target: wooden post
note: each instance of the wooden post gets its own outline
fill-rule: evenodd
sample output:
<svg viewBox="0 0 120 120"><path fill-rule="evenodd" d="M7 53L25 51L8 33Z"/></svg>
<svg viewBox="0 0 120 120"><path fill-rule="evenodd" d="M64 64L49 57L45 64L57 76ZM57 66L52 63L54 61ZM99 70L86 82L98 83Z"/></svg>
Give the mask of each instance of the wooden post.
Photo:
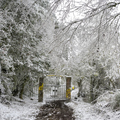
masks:
<svg viewBox="0 0 120 120"><path fill-rule="evenodd" d="M71 77L66 77L66 97L67 101L70 101L71 99Z"/></svg>
<svg viewBox="0 0 120 120"><path fill-rule="evenodd" d="M2 76L1 71L1 60L0 62L0 85L1 83ZM2 92L0 87L0 95L1 97L1 92Z"/></svg>
<svg viewBox="0 0 120 120"><path fill-rule="evenodd" d="M38 98L38 102L43 102L43 79L45 78L41 77L39 80L39 87Z"/></svg>

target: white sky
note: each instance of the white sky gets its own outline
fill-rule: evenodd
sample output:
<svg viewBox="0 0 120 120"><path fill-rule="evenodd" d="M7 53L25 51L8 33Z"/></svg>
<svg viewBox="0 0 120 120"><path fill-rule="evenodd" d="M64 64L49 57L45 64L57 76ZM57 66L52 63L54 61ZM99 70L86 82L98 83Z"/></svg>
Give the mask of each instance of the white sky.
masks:
<svg viewBox="0 0 120 120"><path fill-rule="evenodd" d="M79 19L84 17L86 15L84 14L88 9L89 11L89 6L87 10L87 7L84 8L83 5L84 4L88 2L89 1L91 0L72 0L69 2L67 1L69 0L62 0L65 2L62 2L60 6L59 6L57 10L56 15L59 21L62 22L66 23L76 20L74 19ZM92 5L93 3L92 7L95 8L94 3L99 1L100 3L101 4L106 1L107 2L111 2L115 1L116 2L120 1L120 0L92 0ZM75 8L77 8L79 5L80 10L79 8L77 13L77 11L74 12ZM119 6L117 11L120 11L120 4ZM71 9L66 9L66 7L69 8ZM68 4L68 3L72 2L70 3L72 4Z"/></svg>
<svg viewBox="0 0 120 120"><path fill-rule="evenodd" d="M83 1L82 3L83 0L72 0L71 4L68 4L70 3L66 1L68 0L64 0L63 4L62 2L61 4L58 8L56 14L57 17L60 22L63 22L64 20L64 24L66 22L67 23L72 21L76 19L80 19L80 18L84 17L84 15L82 11L78 10L79 12L76 11L75 13L74 11L77 6L82 6ZM71 9L66 9L66 7L69 8Z"/></svg>

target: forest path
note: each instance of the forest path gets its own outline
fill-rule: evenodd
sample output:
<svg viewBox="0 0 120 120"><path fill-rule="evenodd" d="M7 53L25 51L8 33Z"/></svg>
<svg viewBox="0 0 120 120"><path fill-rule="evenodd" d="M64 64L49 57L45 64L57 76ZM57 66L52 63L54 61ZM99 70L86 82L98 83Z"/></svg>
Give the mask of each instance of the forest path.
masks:
<svg viewBox="0 0 120 120"><path fill-rule="evenodd" d="M76 119L72 116L73 114L73 109L72 109L64 104L64 102L58 101L53 101L55 102L51 102L44 105L40 107L40 111L38 115L36 116L36 120L74 120Z"/></svg>

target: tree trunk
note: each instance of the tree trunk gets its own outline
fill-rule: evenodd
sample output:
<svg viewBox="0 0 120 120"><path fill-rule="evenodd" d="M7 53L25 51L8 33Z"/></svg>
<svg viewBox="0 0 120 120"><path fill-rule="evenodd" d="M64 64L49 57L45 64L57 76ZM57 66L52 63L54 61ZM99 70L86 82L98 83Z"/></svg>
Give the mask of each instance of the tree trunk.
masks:
<svg viewBox="0 0 120 120"><path fill-rule="evenodd" d="M94 92L93 94L94 90L93 92L94 84L94 78L95 77L91 76L90 85L90 101L91 103L94 99Z"/></svg>
<svg viewBox="0 0 120 120"><path fill-rule="evenodd" d="M79 79L81 80L77 82L78 84L79 89L78 93L78 97L80 97L82 90L82 79Z"/></svg>
<svg viewBox="0 0 120 120"><path fill-rule="evenodd" d="M19 96L20 99L23 99L24 88L28 78L26 77L20 87L20 91Z"/></svg>
<svg viewBox="0 0 120 120"><path fill-rule="evenodd" d="M24 86L24 82L23 84L22 82L21 87L19 95L19 98L22 99L23 99Z"/></svg>

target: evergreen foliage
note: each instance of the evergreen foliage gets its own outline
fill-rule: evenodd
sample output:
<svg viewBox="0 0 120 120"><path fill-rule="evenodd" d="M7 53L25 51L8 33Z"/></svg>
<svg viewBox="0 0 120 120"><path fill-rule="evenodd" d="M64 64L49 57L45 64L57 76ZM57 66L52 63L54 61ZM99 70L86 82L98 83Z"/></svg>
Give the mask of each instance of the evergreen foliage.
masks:
<svg viewBox="0 0 120 120"><path fill-rule="evenodd" d="M1 77L1 84L0 88L1 90L1 94L5 94L10 96L14 96L18 95L21 99L23 98L23 94L25 94L29 96L33 93L33 87L36 82L38 82L39 77L44 75L48 73L48 68L50 67L49 58L45 55L45 51L41 49L45 48L44 43L48 35L46 33L47 29L43 24L43 22L46 18L46 14L49 8L49 3L46 1L42 0L34 1L28 0L28 2L26 5L26 1L12 0L8 0L6 1L2 1L0 4L0 12L1 16L0 21L2 24L0 27L0 55Z"/></svg>

